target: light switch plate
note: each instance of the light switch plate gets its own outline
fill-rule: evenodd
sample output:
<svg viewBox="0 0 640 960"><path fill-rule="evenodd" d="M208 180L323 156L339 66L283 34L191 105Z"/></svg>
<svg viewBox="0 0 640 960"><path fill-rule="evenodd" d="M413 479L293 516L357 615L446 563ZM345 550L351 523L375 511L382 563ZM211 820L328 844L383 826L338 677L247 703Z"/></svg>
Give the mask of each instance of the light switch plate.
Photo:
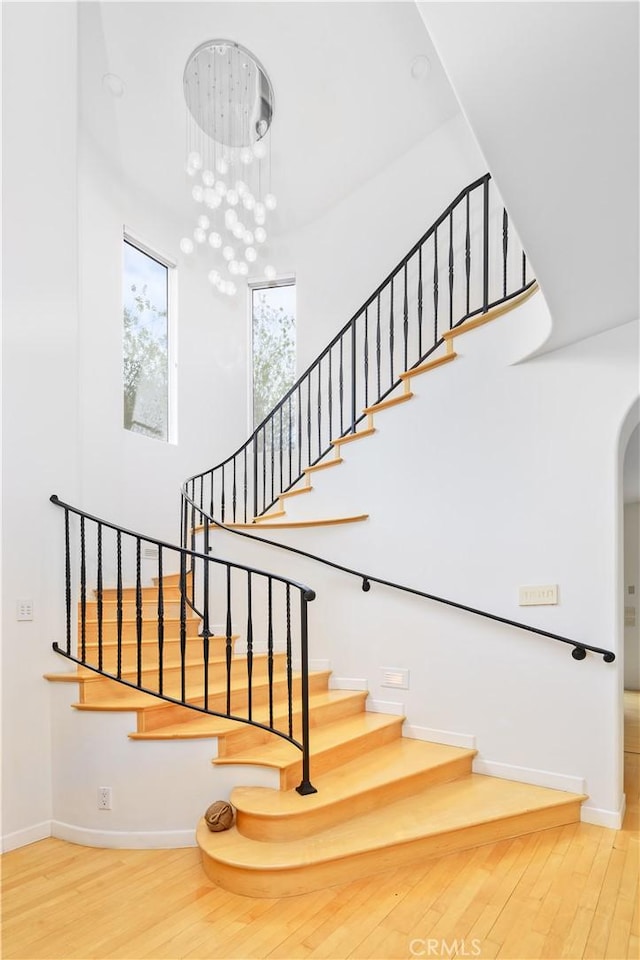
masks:
<svg viewBox="0 0 640 960"><path fill-rule="evenodd" d="M558 602L558 584L551 584L549 585L541 585L521 586L519 589L519 606L538 605L556 605Z"/></svg>

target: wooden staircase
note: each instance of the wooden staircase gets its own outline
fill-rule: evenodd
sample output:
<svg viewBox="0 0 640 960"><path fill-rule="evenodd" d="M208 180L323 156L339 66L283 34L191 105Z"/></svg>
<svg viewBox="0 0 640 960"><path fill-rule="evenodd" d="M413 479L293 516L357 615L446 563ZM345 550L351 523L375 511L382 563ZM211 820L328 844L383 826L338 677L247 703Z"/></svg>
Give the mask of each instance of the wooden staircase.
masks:
<svg viewBox="0 0 640 960"><path fill-rule="evenodd" d="M246 717L250 699L254 725L192 709L203 707L204 666L200 619L190 611L186 623L185 659L183 671L180 632L181 599L178 574L163 576L164 638L162 693L190 704L172 703L145 691L159 690L160 676L157 631L158 584L142 588L140 606L135 588L123 589L121 643L117 644L118 618L116 590L102 590L102 670L115 674L119 668L123 683L82 667L71 673L46 675L49 680L79 684L78 710L135 712L138 721L129 738L140 741L217 738L216 765L259 766L279 771L279 789L236 786L229 797L237 813L234 825L227 831L211 834L203 817L195 832L207 877L226 889L246 896L271 898L295 895L360 878L416 861L578 821L584 796L475 774L471 770L476 751L402 737L404 717L366 711L366 691L330 690L330 670L312 671L309 676L310 778L317 792L303 797L294 789L303 778L301 753L294 744L264 728L286 730L291 717L293 738L302 740L301 679L295 672L291 705L287 694L287 665L284 653L253 654L253 682L249 696L246 656L236 651L238 636L231 637L230 712L227 701L227 637L211 636L207 669L209 710ZM490 320L532 295L535 286L514 300L445 334L446 352L401 375L403 392L365 409L367 428L333 441L333 456L303 470L302 485L281 494L272 512L254 520L259 527L324 525L364 520L367 515L288 522L284 506L293 498L311 491L312 474L340 464L343 446L375 433L373 415L411 399L411 379L455 360L453 338ZM85 605L84 649L87 662L98 664L98 601L90 600ZM141 611L144 624L139 636L137 617Z"/></svg>
<svg viewBox="0 0 640 960"><path fill-rule="evenodd" d="M135 712L138 721L129 738L140 741L217 738L216 765L257 765L278 770L280 789L237 786L230 795L237 817L230 831L210 833L203 818L195 831L207 877L230 891L253 897L286 897L361 878L414 861L578 821L583 796L472 774L473 750L402 738L402 716L366 712L366 691L330 690L330 671L314 671L310 673L311 779L318 793L301 797L294 788L301 780L301 754L294 745L264 729L167 702L82 667L73 672L46 675L48 680L79 684L78 711ZM198 635L199 621L193 614L189 619L185 679L188 703L202 707L202 642ZM142 685L151 688L158 679L158 658L153 616L158 587L144 587L143 602L148 608L142 643ZM167 616L163 678L167 696L180 696L179 618ZM209 670L209 708L225 712L225 637L212 637ZM266 656L254 655L253 719L268 725L270 708ZM116 670L116 620L108 606L116 601L107 590L103 591L103 669ZM284 657L274 654L273 723L283 729L288 715ZM240 714L247 706L246 657L234 651L232 662L232 710ZM122 642L122 680L136 684L136 639L128 638ZM86 656L97 656L97 603L87 600ZM299 677L295 680L292 713L294 736L299 735L301 722ZM176 576L166 578L164 591L168 604L180 605ZM124 605L132 602L125 592Z"/></svg>

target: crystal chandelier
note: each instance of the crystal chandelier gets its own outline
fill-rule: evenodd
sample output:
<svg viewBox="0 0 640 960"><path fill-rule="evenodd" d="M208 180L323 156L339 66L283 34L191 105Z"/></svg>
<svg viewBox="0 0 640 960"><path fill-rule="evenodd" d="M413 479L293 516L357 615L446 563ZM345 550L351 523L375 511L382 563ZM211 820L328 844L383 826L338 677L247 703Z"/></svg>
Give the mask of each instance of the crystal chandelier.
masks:
<svg viewBox="0 0 640 960"><path fill-rule="evenodd" d="M237 292L236 280L260 268L258 263L264 256L267 216L276 206L276 198L271 189L271 126L274 108L274 98L271 83L263 67L250 51L235 42L227 40L211 40L197 47L187 61L183 78L184 94L187 107L186 166L192 197L197 209L193 237L183 237L179 244L183 253L192 254L196 249L208 247L218 259L216 265L208 274L209 281L221 292L232 296ZM263 267L264 277L272 280L276 274L275 268L268 264Z"/></svg>

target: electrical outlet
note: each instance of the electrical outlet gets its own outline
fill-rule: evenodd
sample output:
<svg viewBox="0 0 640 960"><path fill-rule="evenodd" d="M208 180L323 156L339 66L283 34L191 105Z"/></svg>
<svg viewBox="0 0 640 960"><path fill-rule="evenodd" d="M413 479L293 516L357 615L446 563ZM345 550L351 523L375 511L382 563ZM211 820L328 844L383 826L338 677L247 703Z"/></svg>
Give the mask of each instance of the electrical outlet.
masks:
<svg viewBox="0 0 640 960"><path fill-rule="evenodd" d="M29 621L33 620L33 601L30 599L18 599L16 606L16 617L17 621Z"/></svg>
<svg viewBox="0 0 640 960"><path fill-rule="evenodd" d="M98 787L97 796L97 805L99 810L112 810L112 787Z"/></svg>

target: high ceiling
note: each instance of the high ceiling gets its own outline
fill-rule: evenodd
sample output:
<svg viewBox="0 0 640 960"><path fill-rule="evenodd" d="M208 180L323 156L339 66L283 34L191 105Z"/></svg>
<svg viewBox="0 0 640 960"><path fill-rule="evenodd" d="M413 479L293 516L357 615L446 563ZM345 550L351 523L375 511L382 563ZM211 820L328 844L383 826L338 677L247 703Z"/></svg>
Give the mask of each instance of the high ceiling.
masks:
<svg viewBox="0 0 640 960"><path fill-rule="evenodd" d="M80 35L81 123L109 162L137 189L188 224L193 215L185 171L185 106L182 91L182 73L190 52L203 41L216 38L236 40L254 53L264 65L273 83L276 106L273 127L273 187L279 201L274 229L284 233L308 223L415 145L458 111L458 106L414 2L245 3L237 2L112 2L80 4ZM124 82L124 96L116 98L103 85L104 74L114 74ZM410 70L414 58L425 55L431 64L426 76L415 78Z"/></svg>

